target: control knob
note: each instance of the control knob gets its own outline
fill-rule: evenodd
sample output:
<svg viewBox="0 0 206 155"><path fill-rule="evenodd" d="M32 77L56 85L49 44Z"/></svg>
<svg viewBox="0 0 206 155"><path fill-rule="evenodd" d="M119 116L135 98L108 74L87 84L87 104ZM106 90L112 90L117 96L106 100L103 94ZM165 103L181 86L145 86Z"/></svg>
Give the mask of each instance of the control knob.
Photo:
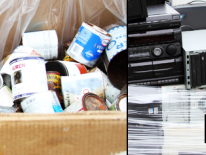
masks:
<svg viewBox="0 0 206 155"><path fill-rule="evenodd" d="M166 49L166 53L169 55L175 55L177 52L177 47L176 46L171 44L172 45L168 45Z"/></svg>
<svg viewBox="0 0 206 155"><path fill-rule="evenodd" d="M159 57L161 55L162 55L163 52L161 48L159 47L155 47L152 52L154 56Z"/></svg>

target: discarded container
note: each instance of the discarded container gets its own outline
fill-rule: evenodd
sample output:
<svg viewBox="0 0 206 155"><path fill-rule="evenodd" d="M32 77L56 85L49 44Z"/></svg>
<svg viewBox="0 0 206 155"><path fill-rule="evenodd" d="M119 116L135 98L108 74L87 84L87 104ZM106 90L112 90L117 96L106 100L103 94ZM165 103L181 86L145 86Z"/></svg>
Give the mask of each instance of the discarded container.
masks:
<svg viewBox="0 0 206 155"><path fill-rule="evenodd" d="M36 52L33 48L25 46L18 46L13 52L13 53L9 55L4 59L1 61L0 65L1 69L0 74L3 74L1 75L6 74L11 75L9 62L14 59L16 58L20 58L21 57L35 55L40 56L42 55L38 55L40 54Z"/></svg>
<svg viewBox="0 0 206 155"><path fill-rule="evenodd" d="M122 88L120 94L122 94L126 93L126 95L128 91L128 87L126 83Z"/></svg>
<svg viewBox="0 0 206 155"><path fill-rule="evenodd" d="M11 76L8 74L3 74L1 75L3 79L3 85L9 86L7 87L12 90L11 81Z"/></svg>
<svg viewBox="0 0 206 155"><path fill-rule="evenodd" d="M94 67L99 57L102 53L104 49L107 45L109 42L111 38L111 35L109 34L104 30L92 24L87 22L83 22L78 32L72 42L67 51L67 54L70 56L75 60L88 67Z"/></svg>
<svg viewBox="0 0 206 155"><path fill-rule="evenodd" d="M28 56L26 57L16 58L9 63L10 65L11 75L12 89L12 93L14 100L14 102L18 102L27 97L28 97L33 94L39 92L47 91L48 89L46 73L45 65L44 60L42 57L36 56Z"/></svg>
<svg viewBox="0 0 206 155"><path fill-rule="evenodd" d="M66 55L63 59L63 61L76 61L68 55Z"/></svg>
<svg viewBox="0 0 206 155"><path fill-rule="evenodd" d="M48 113L63 112L63 111L60 105L59 101L55 92L50 90L48 91L43 92L39 93L36 93L25 99L21 102L21 107L25 113Z"/></svg>
<svg viewBox="0 0 206 155"><path fill-rule="evenodd" d="M0 106L0 113L15 113L15 112L17 108L12 107L8 107Z"/></svg>
<svg viewBox="0 0 206 155"><path fill-rule="evenodd" d="M10 89L6 86L2 86L0 89L0 106L7 107L12 107L14 105L13 100L12 93Z"/></svg>
<svg viewBox="0 0 206 155"><path fill-rule="evenodd" d="M67 107L74 103L75 102L82 99L83 95L89 92L93 93L99 96L104 99L105 99L105 96L103 86L103 81L100 73L96 72L97 73L91 73L83 74L76 76L62 76L61 78L61 82L63 98L65 107Z"/></svg>
<svg viewBox="0 0 206 155"><path fill-rule="evenodd" d="M0 73L0 89L2 87L4 82L2 77Z"/></svg>
<svg viewBox="0 0 206 155"><path fill-rule="evenodd" d="M65 112L74 112L85 111L85 109L84 108L81 100L78 100L76 101L67 107L64 111Z"/></svg>
<svg viewBox="0 0 206 155"><path fill-rule="evenodd" d="M51 90L55 91L59 100L60 103L63 103L63 98L61 88L60 73L59 73L55 71L49 71L48 70L47 75L48 89Z"/></svg>
<svg viewBox="0 0 206 155"><path fill-rule="evenodd" d="M61 76L74 76L87 73L87 70L85 66L79 63L74 62L62 61L50 61L46 63L46 70L49 71L55 71L59 72Z"/></svg>
<svg viewBox="0 0 206 155"><path fill-rule="evenodd" d="M103 57L105 65L107 69L107 74L110 81L116 88L121 89L127 82L127 66L128 62L127 43L127 27L125 26L119 26L109 30L108 32L112 37L112 38L108 45L105 49L105 52L103 53Z"/></svg>
<svg viewBox="0 0 206 155"><path fill-rule="evenodd" d="M57 59L58 55L58 39L57 34L55 30L44 30L46 31L28 32L27 32L22 35L22 39L23 45L28 46L33 48L45 59Z"/></svg>
<svg viewBox="0 0 206 155"><path fill-rule="evenodd" d="M105 96L108 101L112 103L113 103L113 102L120 93L120 90L114 87L109 80L107 76L108 75L106 75L97 67L96 67L92 69L88 72L97 72L101 73L103 81L104 87Z"/></svg>
<svg viewBox="0 0 206 155"><path fill-rule="evenodd" d="M120 94L112 104L111 107L108 108L111 110L113 110L126 112L127 110L127 94Z"/></svg>
<svg viewBox="0 0 206 155"><path fill-rule="evenodd" d="M108 110L108 108L106 102L97 95L92 93L86 93L82 98L82 103L85 110Z"/></svg>

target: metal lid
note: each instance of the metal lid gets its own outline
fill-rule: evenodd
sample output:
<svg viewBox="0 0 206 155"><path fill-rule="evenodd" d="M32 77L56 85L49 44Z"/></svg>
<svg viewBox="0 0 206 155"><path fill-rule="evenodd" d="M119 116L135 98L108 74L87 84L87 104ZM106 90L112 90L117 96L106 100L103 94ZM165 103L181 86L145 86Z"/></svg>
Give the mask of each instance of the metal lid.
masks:
<svg viewBox="0 0 206 155"><path fill-rule="evenodd" d="M85 110L109 110L109 108L107 106L106 102L97 95L92 93L86 93L82 98L82 100L83 106Z"/></svg>
<svg viewBox="0 0 206 155"><path fill-rule="evenodd" d="M115 105L117 110L126 112L127 110L127 94L122 94L119 96L118 97Z"/></svg>
<svg viewBox="0 0 206 155"><path fill-rule="evenodd" d="M47 71L46 74L49 75L47 74L52 74L59 75L60 77L60 73L56 71Z"/></svg>

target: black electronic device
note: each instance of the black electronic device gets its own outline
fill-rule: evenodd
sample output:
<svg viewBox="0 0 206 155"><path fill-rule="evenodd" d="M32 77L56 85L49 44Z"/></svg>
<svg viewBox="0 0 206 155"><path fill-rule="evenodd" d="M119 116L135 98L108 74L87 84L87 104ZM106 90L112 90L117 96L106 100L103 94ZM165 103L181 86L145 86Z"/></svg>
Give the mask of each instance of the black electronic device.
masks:
<svg viewBox="0 0 206 155"><path fill-rule="evenodd" d="M184 83L184 75L183 58L184 57L180 56L179 57L167 59L163 59L150 61L146 61L130 62L128 64L128 83L130 84L134 83L138 85L149 85L158 86L172 84L180 84Z"/></svg>
<svg viewBox="0 0 206 155"><path fill-rule="evenodd" d="M165 0L146 0L147 7L148 6L152 5L165 4Z"/></svg>
<svg viewBox="0 0 206 155"><path fill-rule="evenodd" d="M159 5L155 5L147 6L148 17L146 17L145 21L133 22L129 22L128 25L128 33L131 33L143 31L153 30L173 28L177 28L181 26L180 15L177 11L167 4L161 4Z"/></svg>
<svg viewBox="0 0 206 155"><path fill-rule="evenodd" d="M128 0L127 11L128 9L128 22L133 22L133 21L135 22L145 20L148 15L147 11L146 2L145 0Z"/></svg>
<svg viewBox="0 0 206 155"><path fill-rule="evenodd" d="M148 31L145 33L139 33L129 34L128 37L128 61L145 60L161 58L167 58L181 55L182 53L182 42L181 31L180 27L175 29L168 29L162 30Z"/></svg>

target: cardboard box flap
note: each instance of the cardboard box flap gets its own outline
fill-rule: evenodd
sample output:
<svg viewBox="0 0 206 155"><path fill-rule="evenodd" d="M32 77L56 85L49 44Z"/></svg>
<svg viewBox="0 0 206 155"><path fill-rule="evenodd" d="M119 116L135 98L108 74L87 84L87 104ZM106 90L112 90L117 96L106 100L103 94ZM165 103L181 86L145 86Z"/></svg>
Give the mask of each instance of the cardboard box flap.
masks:
<svg viewBox="0 0 206 155"><path fill-rule="evenodd" d="M95 155L99 154L104 155L110 155L121 152L127 150L127 124L126 113L109 113L99 112L99 114L96 112L83 112L85 113L71 114L43 115L27 115L22 114L14 115L5 115L1 114L0 118L0 155L23 155L34 154L32 155L43 154L59 155L66 154L86 154Z"/></svg>

